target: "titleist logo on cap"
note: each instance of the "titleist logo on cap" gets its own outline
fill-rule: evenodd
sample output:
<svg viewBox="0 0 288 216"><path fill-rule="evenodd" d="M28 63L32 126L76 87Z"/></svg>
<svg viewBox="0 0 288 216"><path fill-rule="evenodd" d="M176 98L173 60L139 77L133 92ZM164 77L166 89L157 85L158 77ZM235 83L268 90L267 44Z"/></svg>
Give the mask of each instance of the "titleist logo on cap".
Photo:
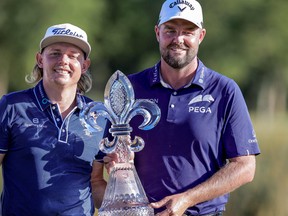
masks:
<svg viewBox="0 0 288 216"><path fill-rule="evenodd" d="M79 34L75 31L74 32L69 29L63 28L56 28L52 30L52 33L55 35L67 35L76 37L80 38L84 38L83 35Z"/></svg>
<svg viewBox="0 0 288 216"><path fill-rule="evenodd" d="M173 2L168 6L171 8L172 8L180 4L184 4L188 6L188 8L189 6L191 10L194 10L195 8L189 1L183 0L178 0L174 2Z"/></svg>

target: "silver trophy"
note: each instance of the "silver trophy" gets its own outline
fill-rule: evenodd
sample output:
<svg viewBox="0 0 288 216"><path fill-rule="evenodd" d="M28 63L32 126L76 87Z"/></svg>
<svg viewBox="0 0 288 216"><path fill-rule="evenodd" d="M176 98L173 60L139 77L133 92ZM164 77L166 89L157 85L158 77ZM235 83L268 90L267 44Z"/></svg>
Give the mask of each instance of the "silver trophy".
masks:
<svg viewBox="0 0 288 216"><path fill-rule="evenodd" d="M80 114L80 118L88 133L96 132L103 129L97 123L97 118L102 117L108 119L112 125L109 131L113 137L112 142L105 138L100 141L99 148L105 153L110 153L114 152L118 154L119 161L111 170L103 201L98 213L99 216L154 216L154 210L150 206L144 190L132 161L130 160L131 152L137 152L142 150L144 146L144 141L141 137L135 136L134 141L131 140L130 135L132 129L129 124L130 120L137 115L142 115L144 119L139 128L143 130L150 130L159 122L160 116L160 108L153 102L146 99L135 100L133 88L129 80L119 69L110 78L106 86L104 96L104 103L100 102L92 102L87 105Z"/></svg>

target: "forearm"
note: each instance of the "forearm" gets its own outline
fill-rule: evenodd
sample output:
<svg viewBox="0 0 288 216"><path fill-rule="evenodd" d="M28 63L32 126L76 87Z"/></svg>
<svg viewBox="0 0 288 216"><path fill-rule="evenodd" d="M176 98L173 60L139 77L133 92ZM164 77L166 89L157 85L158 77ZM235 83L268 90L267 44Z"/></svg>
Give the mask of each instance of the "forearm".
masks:
<svg viewBox="0 0 288 216"><path fill-rule="evenodd" d="M99 209L102 203L105 192L106 186L107 186L107 182L103 179L104 180L93 181L95 182L91 181L92 187L92 195L94 202L95 207L98 209Z"/></svg>
<svg viewBox="0 0 288 216"><path fill-rule="evenodd" d="M209 179L201 184L187 191L182 195L186 197L188 206L193 206L199 203L215 198L233 191L242 185L252 181L254 177L256 166L255 160L255 156L254 155L250 156L247 156L234 158L230 160L230 162L216 173Z"/></svg>
<svg viewBox="0 0 288 216"><path fill-rule="evenodd" d="M92 196L94 200L94 203L95 207L99 209L102 203L105 192L105 191L107 184L106 180L104 179L103 164L98 162L94 161L93 166L93 170L91 174L91 180L92 192Z"/></svg>
<svg viewBox="0 0 288 216"><path fill-rule="evenodd" d="M4 158L5 154L0 154L0 167L2 164L2 162Z"/></svg>

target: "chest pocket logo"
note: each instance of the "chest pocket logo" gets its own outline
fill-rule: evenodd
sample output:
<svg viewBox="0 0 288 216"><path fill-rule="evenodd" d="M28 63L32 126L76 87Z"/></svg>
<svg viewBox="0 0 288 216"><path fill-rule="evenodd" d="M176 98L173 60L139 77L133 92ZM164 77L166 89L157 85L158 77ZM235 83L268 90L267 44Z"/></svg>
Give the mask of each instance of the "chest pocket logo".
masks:
<svg viewBox="0 0 288 216"><path fill-rule="evenodd" d="M200 113L212 113L211 109L210 107L200 106L190 106L190 105L200 102L207 102L209 103L214 102L214 97L213 99L212 95L208 94L206 95L199 95L191 99L189 103L188 104L189 108L189 112Z"/></svg>
<svg viewBox="0 0 288 216"><path fill-rule="evenodd" d="M188 105L189 105L199 102L206 101L210 103L210 102L214 102L214 97L213 99L212 95L208 94L206 95L199 95L195 97L192 99L191 100Z"/></svg>

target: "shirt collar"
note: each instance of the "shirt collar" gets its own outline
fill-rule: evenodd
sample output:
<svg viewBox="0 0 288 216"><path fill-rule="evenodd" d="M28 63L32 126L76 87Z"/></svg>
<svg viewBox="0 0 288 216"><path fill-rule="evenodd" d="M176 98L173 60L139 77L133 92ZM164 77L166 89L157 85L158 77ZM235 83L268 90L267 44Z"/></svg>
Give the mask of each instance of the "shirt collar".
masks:
<svg viewBox="0 0 288 216"><path fill-rule="evenodd" d="M52 104L47 95L44 89L43 82L43 80L42 80L34 87L33 91L39 106L40 106L40 107L42 111L44 110Z"/></svg>
<svg viewBox="0 0 288 216"><path fill-rule="evenodd" d="M43 82L43 80L42 80L34 87L33 91L37 101L42 111L49 107L52 104L47 95L44 89ZM77 102L77 106L79 109L83 108L84 104L86 103L83 95L80 95L78 92L76 97Z"/></svg>
<svg viewBox="0 0 288 216"><path fill-rule="evenodd" d="M187 88L191 86L192 85L197 85L203 88L204 89L206 85L205 86L206 80L206 68L202 62L198 59L198 65L194 78L186 85L182 88ZM153 71L152 76L150 79L150 85L152 86L157 84L161 84L163 87L168 88L172 88L169 84L164 81L161 75L160 70L160 61L157 63L156 63L152 69Z"/></svg>
<svg viewBox="0 0 288 216"><path fill-rule="evenodd" d="M152 76L148 77L150 78L150 84L151 86L159 84L161 84L160 77L160 61L154 65L155 66L151 68Z"/></svg>
<svg viewBox="0 0 288 216"><path fill-rule="evenodd" d="M207 78L208 73L207 75L207 69L202 62L198 59L198 67L197 67L195 75L191 83L192 86L192 84L197 85L203 88L204 89L205 89L208 77Z"/></svg>

